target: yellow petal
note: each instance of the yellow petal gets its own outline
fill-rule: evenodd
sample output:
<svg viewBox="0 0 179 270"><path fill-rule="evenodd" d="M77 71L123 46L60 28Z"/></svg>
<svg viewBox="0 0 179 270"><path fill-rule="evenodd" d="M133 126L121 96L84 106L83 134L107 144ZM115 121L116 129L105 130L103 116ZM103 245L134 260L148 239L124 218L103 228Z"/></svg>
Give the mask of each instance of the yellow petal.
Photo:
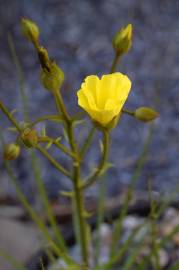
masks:
<svg viewBox="0 0 179 270"><path fill-rule="evenodd" d="M78 105L85 109L86 108L88 108L89 107L88 100L85 95L83 90L79 90L77 93L78 99Z"/></svg>
<svg viewBox="0 0 179 270"><path fill-rule="evenodd" d="M93 95L95 103L97 103L98 98L100 93L99 92L99 87L100 81L98 77L99 76L93 75L89 75L91 76L87 76L85 80L84 84L82 84L82 89L88 89Z"/></svg>
<svg viewBox="0 0 179 270"><path fill-rule="evenodd" d="M114 111L113 110L111 111L101 111L89 110L88 112L91 118L95 121L99 123L103 126L105 126L116 116Z"/></svg>

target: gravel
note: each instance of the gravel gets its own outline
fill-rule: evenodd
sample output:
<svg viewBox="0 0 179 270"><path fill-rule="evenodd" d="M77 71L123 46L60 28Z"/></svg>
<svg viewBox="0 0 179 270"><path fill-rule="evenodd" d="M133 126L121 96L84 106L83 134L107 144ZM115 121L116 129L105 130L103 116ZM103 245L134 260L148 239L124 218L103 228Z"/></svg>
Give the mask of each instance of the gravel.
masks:
<svg viewBox="0 0 179 270"><path fill-rule="evenodd" d="M33 120L35 116L55 112L53 101L48 91L43 90L38 78L39 66L37 58L31 45L22 36L19 25L20 17L24 16L33 19L39 26L41 30L41 43L48 48L50 54L59 64L66 74L66 78L63 90L63 95L68 108L74 113L78 111L76 93L82 81L86 75L108 73L114 53L111 44L111 40L116 31L125 24L132 23L134 27L134 35L133 46L129 54L123 57L119 67L120 71L127 74L131 79L133 84L131 94L125 107L131 109L144 105L153 107L160 113L160 117L156 120L152 142L146 163L137 185L137 189L147 189L148 180L152 181L152 188L161 192L166 192L176 189L179 176L178 164L179 154L178 134L179 130L179 97L178 93L179 71L179 55L178 51L179 37L179 22L178 18L179 8L179 2L175 0L145 0L141 1L133 0L97 0L86 1L78 0L74 1L66 0L40 0L6 1L0 0L0 36L1 40L0 47L1 54L0 61L0 84L1 88L0 97L10 109L22 108L19 90L17 71L13 63L8 43L7 35L10 34L13 39L19 58L25 74L27 92L30 104L30 116ZM108 189L110 194L114 194L120 191L122 186L129 184L148 132L149 126L124 115L117 129L112 132L112 142L110 156L110 161L116 166L108 172ZM70 184L45 162L42 174L50 195L55 197L59 188L70 188ZM17 174L22 187L29 197L34 191L33 176L30 172L27 155L23 152L20 161L13 164L18 169ZM97 141L93 143L93 148L87 155L88 163L85 167L85 171L97 163L99 150ZM4 116L0 115L1 128L5 129L9 124ZM85 138L87 126L81 128L80 139ZM5 192L14 193L10 185L4 184ZM58 133L54 126L50 126L49 131L52 135ZM55 153L62 163L66 165L65 157ZM10 140L13 136L5 131L6 141ZM16 115L22 120L20 110ZM92 189L94 195L97 189ZM3 175L3 165L1 169Z"/></svg>

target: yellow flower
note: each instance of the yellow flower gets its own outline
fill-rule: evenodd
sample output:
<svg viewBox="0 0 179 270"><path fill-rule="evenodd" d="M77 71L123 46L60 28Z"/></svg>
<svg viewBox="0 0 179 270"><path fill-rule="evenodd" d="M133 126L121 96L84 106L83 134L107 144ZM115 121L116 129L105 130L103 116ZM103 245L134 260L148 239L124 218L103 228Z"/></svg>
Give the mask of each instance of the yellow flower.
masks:
<svg viewBox="0 0 179 270"><path fill-rule="evenodd" d="M78 100L78 105L82 107L90 116L94 121L105 127L115 118L119 115L131 89L131 82L129 78L121 73L117 72L112 74L103 75L101 79L94 75L87 76L84 82L81 86L81 89L77 92Z"/></svg>

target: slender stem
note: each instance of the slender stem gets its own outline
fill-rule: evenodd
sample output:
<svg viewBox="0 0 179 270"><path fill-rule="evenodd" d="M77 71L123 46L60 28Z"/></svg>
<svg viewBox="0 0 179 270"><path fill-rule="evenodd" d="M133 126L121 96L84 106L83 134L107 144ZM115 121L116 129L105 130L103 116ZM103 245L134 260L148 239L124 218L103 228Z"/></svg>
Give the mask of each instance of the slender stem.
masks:
<svg viewBox="0 0 179 270"><path fill-rule="evenodd" d="M6 107L7 106L3 106L5 105L0 101L0 107L1 109L10 121L16 128L19 132L21 132L21 128L17 121L16 120Z"/></svg>
<svg viewBox="0 0 179 270"><path fill-rule="evenodd" d="M108 156L109 148L109 132L107 131L103 131L103 154L100 161L98 168L95 171L86 181L82 183L80 187L81 189L85 189L87 188L97 181L98 176L101 174L106 164Z"/></svg>
<svg viewBox="0 0 179 270"><path fill-rule="evenodd" d="M57 109L60 114L62 113L64 120L66 120L67 123L70 122L70 117L67 112L64 104L63 101L60 91L56 90L57 91L53 91L53 96L54 96Z"/></svg>
<svg viewBox="0 0 179 270"><path fill-rule="evenodd" d="M42 116L38 118L34 121L29 124L31 127L32 127L39 123L47 120L50 121L59 121L57 120L61 121L62 119L63 118L59 115L46 115Z"/></svg>
<svg viewBox="0 0 179 270"><path fill-rule="evenodd" d="M58 163L45 149L38 145L35 148L45 156L55 168L68 177L71 178L71 174Z"/></svg>
<svg viewBox="0 0 179 270"><path fill-rule="evenodd" d="M93 137L96 130L97 129L93 126L89 132L89 133L86 139L85 140L84 144L83 145L80 152L80 159L82 160L87 150L88 149Z"/></svg>
<svg viewBox="0 0 179 270"><path fill-rule="evenodd" d="M130 111L126 109L122 109L122 113L124 113L130 115L130 116L134 116L134 112L132 111Z"/></svg>
<svg viewBox="0 0 179 270"><path fill-rule="evenodd" d="M28 121L28 111L29 105L28 98L26 94L25 79L24 73L21 66L20 61L17 55L16 50L12 36L8 32L8 41L10 49L12 56L17 72L19 80L20 93L22 101L23 111L25 121Z"/></svg>
<svg viewBox="0 0 179 270"><path fill-rule="evenodd" d="M84 111L81 111L76 113L71 117L72 119L72 121L83 119L84 116L86 115Z"/></svg>
<svg viewBox="0 0 179 270"><path fill-rule="evenodd" d="M16 261L16 259L7 252L6 251L1 249L0 252L0 257L1 257L9 263L7 264L10 264L13 269L22 270L27 270L27 269L23 264L18 261Z"/></svg>
<svg viewBox="0 0 179 270"><path fill-rule="evenodd" d="M38 150L51 162L54 166L55 167L61 172L68 177L71 178L71 174L58 163L46 150L41 147L42 146L37 145L36 148ZM16 128L21 134L21 132L22 131L19 124L18 123L8 110L0 100L0 107L5 114L11 122Z"/></svg>
<svg viewBox="0 0 179 270"><path fill-rule="evenodd" d="M112 65L110 69L110 73L114 73L116 69L120 59L120 54L118 54L116 53L112 63Z"/></svg>
<svg viewBox="0 0 179 270"><path fill-rule="evenodd" d="M80 167L76 165L76 169L74 171L74 186L75 202L77 211L77 215L79 228L80 237L81 249L81 254L84 262L87 267L88 265L88 244L86 227L86 223L84 215L85 215L84 202L84 198L82 190L79 189L80 179L79 175L80 171Z"/></svg>
<svg viewBox="0 0 179 270"><path fill-rule="evenodd" d="M72 123L68 123L70 124L67 124L67 128L70 145L73 152L78 156L78 160L77 161L73 163L73 183L75 198L75 202L77 211L77 215L79 228L80 237L81 249L81 254L86 267L87 265L88 267L88 245L86 227L86 223L84 213L85 213L84 204L84 200L83 191L79 188L81 180L80 179L80 160L78 151L77 147L75 143L73 130Z"/></svg>
<svg viewBox="0 0 179 270"><path fill-rule="evenodd" d="M50 137L46 136L40 136L42 137L38 137L38 142L51 142L57 147L65 153L71 157L73 157L75 160L76 158L75 154L70 151L70 150L60 143L54 139Z"/></svg>
<svg viewBox="0 0 179 270"><path fill-rule="evenodd" d="M46 215L51 227L55 238L57 242L59 247L66 252L67 251L66 244L61 231L59 227L55 216L49 199L48 198L47 192L41 175L41 169L39 165L38 159L33 150L28 154L30 154L32 166L34 174L35 180L40 197L45 208Z"/></svg>
<svg viewBox="0 0 179 270"><path fill-rule="evenodd" d="M48 197L43 181L41 174L41 170L39 164L38 165L38 160L34 152L35 151L30 151L30 158L34 174L35 182L37 185L40 197L44 205L47 215L48 220L52 228L53 233L55 238L58 242L58 244L61 248L61 249L66 251L66 247L65 242L63 238L55 217L50 203ZM19 80L20 94L22 101L23 114L24 116L25 122L29 122L29 105L28 98L26 94L25 79L23 71L21 66L20 61L17 55L13 40L10 34L8 34L8 39L9 45L17 72ZM44 116L37 119L36 123L40 121L44 120ZM45 119L49 118L52 119L53 115L48 116L48 114L45 118ZM60 120L60 118L59 114L55 117ZM33 127L32 122L30 126L31 127ZM49 253L50 255L50 250Z"/></svg>
<svg viewBox="0 0 179 270"><path fill-rule="evenodd" d="M120 240L122 232L122 227L123 221L127 213L129 204L131 201L134 189L135 186L138 180L145 162L148 152L150 146L153 133L154 126L152 125L151 125L144 143L142 151L140 156L136 164L136 168L133 174L126 194L125 197L122 209L121 210L118 219L114 228L112 239L111 248L111 256L113 256L116 252L116 247Z"/></svg>
<svg viewBox="0 0 179 270"><path fill-rule="evenodd" d="M72 259L58 246L56 244L53 240L43 221L32 208L28 202L26 198L22 192L18 185L15 177L11 168L8 163L9 162L5 162L5 164L7 171L10 176L17 193L18 197L25 208L31 217L33 221L37 224L38 227L42 232L49 245L57 256L61 256L67 262L71 262L72 264Z"/></svg>
<svg viewBox="0 0 179 270"><path fill-rule="evenodd" d="M154 251L154 269L157 270L161 270L159 256L158 239L157 230L158 232L157 223L157 219L158 215L157 208L157 203L153 197L152 196L152 191L151 182L149 182L149 198L151 210L150 213L150 218L151 236L151 242L152 248Z"/></svg>
<svg viewBox="0 0 179 270"><path fill-rule="evenodd" d="M79 229L80 236L81 252L82 258L85 265L86 266L88 266L88 245L86 229L86 223L84 215L85 210L84 209L84 198L82 190L79 189L80 183L81 182L80 177L80 163L79 152L77 146L75 142L73 128L73 122L67 112L61 96L60 91L54 91L53 93L55 100L57 109L59 113L63 115L64 121L64 125L66 129L70 146L72 151L75 155L77 157L76 161L73 162L73 184L75 197L75 201L77 214Z"/></svg>

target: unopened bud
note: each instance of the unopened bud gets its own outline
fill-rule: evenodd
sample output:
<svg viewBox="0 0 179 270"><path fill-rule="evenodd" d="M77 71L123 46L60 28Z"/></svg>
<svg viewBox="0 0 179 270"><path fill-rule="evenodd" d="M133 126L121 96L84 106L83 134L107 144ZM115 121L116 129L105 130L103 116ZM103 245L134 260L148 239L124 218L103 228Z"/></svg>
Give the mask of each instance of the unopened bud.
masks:
<svg viewBox="0 0 179 270"><path fill-rule="evenodd" d="M25 37L30 41L34 43L37 43L38 42L39 34L39 29L37 25L32 21L28 19L22 18L21 23L21 25L22 31Z"/></svg>
<svg viewBox="0 0 179 270"><path fill-rule="evenodd" d="M22 140L26 147L27 146L28 148L35 147L37 145L38 141L38 135L36 130L34 129L27 128L23 130L20 136Z"/></svg>
<svg viewBox="0 0 179 270"><path fill-rule="evenodd" d="M113 42L113 46L117 54L121 55L128 52L131 47L132 43L132 24L128 24L127 26L123 28L118 32L116 34L113 39L112 44Z"/></svg>
<svg viewBox="0 0 179 270"><path fill-rule="evenodd" d="M50 91L56 91L61 88L61 86L64 80L64 74L62 70L60 68L55 62L51 62L50 69L50 71L46 70L47 69L42 69L40 75L41 81L44 87L45 88Z"/></svg>
<svg viewBox="0 0 179 270"><path fill-rule="evenodd" d="M41 47L38 48L38 54L40 62L42 69L47 69L45 70L50 71L51 60L49 58L48 52L45 48L41 46Z"/></svg>
<svg viewBox="0 0 179 270"><path fill-rule="evenodd" d="M141 121L146 122L152 121L152 120L156 119L159 115L159 113L152 109L148 107L139 107L139 108L135 110L134 114L135 118L136 118Z"/></svg>
<svg viewBox="0 0 179 270"><path fill-rule="evenodd" d="M12 144L6 144L4 148L4 151L3 156L5 160L14 160L19 156L20 152L20 146L14 143L10 143Z"/></svg>

